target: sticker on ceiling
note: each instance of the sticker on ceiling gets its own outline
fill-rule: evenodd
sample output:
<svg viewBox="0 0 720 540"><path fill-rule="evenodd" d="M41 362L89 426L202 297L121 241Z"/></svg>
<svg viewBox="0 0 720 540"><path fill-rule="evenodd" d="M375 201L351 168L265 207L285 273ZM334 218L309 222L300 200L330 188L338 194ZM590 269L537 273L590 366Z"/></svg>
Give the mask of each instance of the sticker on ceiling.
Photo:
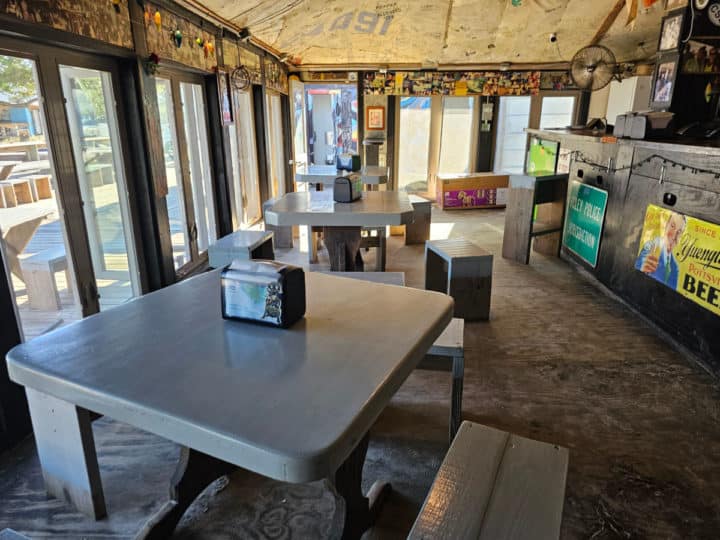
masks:
<svg viewBox="0 0 720 540"><path fill-rule="evenodd" d="M393 17L397 14L401 12L401 9L397 2L386 2L384 3L380 2L376 4L375 13L380 17Z"/></svg>

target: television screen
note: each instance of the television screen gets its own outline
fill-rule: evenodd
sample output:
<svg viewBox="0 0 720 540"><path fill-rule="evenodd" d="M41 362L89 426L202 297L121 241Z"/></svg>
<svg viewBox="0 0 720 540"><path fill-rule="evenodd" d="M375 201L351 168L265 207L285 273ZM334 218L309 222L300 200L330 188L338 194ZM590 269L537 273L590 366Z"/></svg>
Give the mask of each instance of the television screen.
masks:
<svg viewBox="0 0 720 540"><path fill-rule="evenodd" d="M526 174L530 176L546 176L556 174L560 143L543 139L536 137L532 137L530 141L530 145L528 153L526 169Z"/></svg>

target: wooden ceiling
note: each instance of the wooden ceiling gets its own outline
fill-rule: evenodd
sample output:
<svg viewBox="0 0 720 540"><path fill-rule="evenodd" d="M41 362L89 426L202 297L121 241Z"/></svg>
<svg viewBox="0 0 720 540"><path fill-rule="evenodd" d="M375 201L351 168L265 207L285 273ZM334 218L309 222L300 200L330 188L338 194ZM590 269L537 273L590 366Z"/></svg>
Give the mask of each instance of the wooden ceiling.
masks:
<svg viewBox="0 0 720 540"><path fill-rule="evenodd" d="M640 8L636 20L628 26L628 11L621 0L522 0L518 6L508 0L202 0L203 6L239 28L247 27L253 36L304 65L314 66L373 65L389 67L407 65L426 67L453 65L483 65L510 62L514 64L542 64L569 61L577 50L591 42L605 22L612 22L600 42L613 50L619 60L642 60L652 56L656 48L665 1L661 0L648 9ZM557 43L550 43L550 33L557 33ZM196 0L177 0L181 3L198 5ZM618 18L607 18L615 9Z"/></svg>

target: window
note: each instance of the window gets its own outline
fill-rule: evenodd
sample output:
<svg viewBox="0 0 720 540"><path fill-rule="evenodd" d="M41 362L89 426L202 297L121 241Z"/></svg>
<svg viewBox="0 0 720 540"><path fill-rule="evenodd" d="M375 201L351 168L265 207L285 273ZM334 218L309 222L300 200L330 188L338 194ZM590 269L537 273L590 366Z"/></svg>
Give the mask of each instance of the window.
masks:
<svg viewBox="0 0 720 540"><path fill-rule="evenodd" d="M574 115L576 100L575 96L543 96L542 100L540 121L539 124L540 129L565 128L572 125Z"/></svg>
<svg viewBox="0 0 720 540"><path fill-rule="evenodd" d="M212 185L212 177L208 141L207 126L205 116L205 106L202 85L182 82L180 84L186 144L190 182L196 229L195 233L198 251L203 252L207 250L208 246L216 240L215 208Z"/></svg>
<svg viewBox="0 0 720 540"><path fill-rule="evenodd" d="M473 161L473 155L476 145L476 139L477 125L475 121L475 111L477 98L469 97L443 97L441 145L438 174L470 173L472 169Z"/></svg>
<svg viewBox="0 0 720 540"><path fill-rule="evenodd" d="M181 169L173 107L173 100L171 84L169 79L156 78L156 87L165 165L167 186L168 186L167 204L174 264L176 270L191 260L190 245L187 223L184 207L184 199Z"/></svg>
<svg viewBox="0 0 720 540"><path fill-rule="evenodd" d="M522 174L524 170L527 136L524 130L529 127L531 102L531 96L508 96L500 98L500 104L497 123L497 135L495 153L494 170L500 172Z"/></svg>
<svg viewBox="0 0 720 540"><path fill-rule="evenodd" d="M402 191L415 192L428 191L428 181L430 145L431 111L431 97L402 97L400 101L399 134L397 188Z"/></svg>
<svg viewBox="0 0 720 540"><path fill-rule="evenodd" d="M266 124L269 172L270 194L274 198L285 194L285 160L280 96L276 94L266 94Z"/></svg>
<svg viewBox="0 0 720 540"><path fill-rule="evenodd" d="M252 105L252 98L249 92L243 91L233 91L235 113L236 117L234 125L230 126L230 136L233 179L231 186L231 207L235 226L241 228L250 226L260 219L260 205L259 182L256 144Z"/></svg>

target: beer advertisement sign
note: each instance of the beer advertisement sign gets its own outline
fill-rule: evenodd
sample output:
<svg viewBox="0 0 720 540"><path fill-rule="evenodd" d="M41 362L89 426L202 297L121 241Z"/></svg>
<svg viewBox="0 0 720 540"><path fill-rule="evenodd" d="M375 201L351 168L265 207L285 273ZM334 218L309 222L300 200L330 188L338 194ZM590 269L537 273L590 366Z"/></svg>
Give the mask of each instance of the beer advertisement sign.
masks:
<svg viewBox="0 0 720 540"><path fill-rule="evenodd" d="M635 268L715 314L720 316L720 225L687 216L650 204L647 209Z"/></svg>

